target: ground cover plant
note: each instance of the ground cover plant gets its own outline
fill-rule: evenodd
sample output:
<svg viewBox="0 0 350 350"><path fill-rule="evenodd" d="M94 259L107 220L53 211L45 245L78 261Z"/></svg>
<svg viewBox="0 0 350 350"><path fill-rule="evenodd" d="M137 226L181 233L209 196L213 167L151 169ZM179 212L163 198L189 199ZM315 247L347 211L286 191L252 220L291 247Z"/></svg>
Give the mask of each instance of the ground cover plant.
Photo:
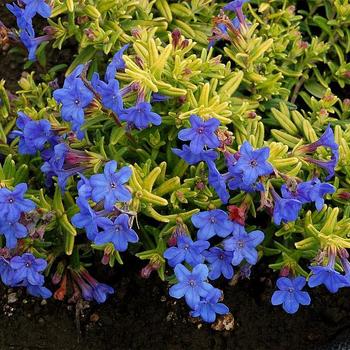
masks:
<svg viewBox="0 0 350 350"><path fill-rule="evenodd" d="M96 264L110 265L111 270L129 254L145 261L141 274L146 279L154 272L170 285L169 294L176 299L184 298L191 315L209 323L230 312L216 280L225 279L235 283L250 276L251 271L260 260L275 271L276 288L270 302L291 314L312 303L308 290L324 285L331 294L350 286L350 267L347 250L350 246L349 127L350 102L346 93L350 78L349 52L350 48L350 5L345 1L311 1L301 5L294 1L248 2L235 0L227 3L212 1L64 1L24 0L7 4L17 23L16 29L0 24L2 49L21 59L28 74L21 75L18 91L7 90L5 80L0 83L0 151L2 159L0 171L0 230L2 242L0 276L5 286L25 288L33 296L77 301L82 298L103 303L115 290L92 277ZM69 62L52 65L49 58L67 47L74 48Z"/></svg>

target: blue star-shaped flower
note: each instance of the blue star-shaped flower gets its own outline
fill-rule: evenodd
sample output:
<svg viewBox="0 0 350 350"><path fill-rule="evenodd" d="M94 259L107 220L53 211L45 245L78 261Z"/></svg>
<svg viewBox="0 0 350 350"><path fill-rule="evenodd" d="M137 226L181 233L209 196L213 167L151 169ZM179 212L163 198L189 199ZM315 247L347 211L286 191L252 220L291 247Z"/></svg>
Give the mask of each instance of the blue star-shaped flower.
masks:
<svg viewBox="0 0 350 350"><path fill-rule="evenodd" d="M201 253L210 246L209 242L202 240L198 240L194 242L192 240L189 236L184 235L180 235L177 239L177 247L171 247L166 250L163 255L168 261L169 265L173 267L182 262L185 261L192 266L195 266L203 262L204 258Z"/></svg>
<svg viewBox="0 0 350 350"><path fill-rule="evenodd" d="M53 96L57 103L62 103L61 114L63 120L67 121L72 123L72 127L73 131L77 132L79 138L84 137L80 129L84 122L84 110L92 101L94 96L92 92L84 85L83 81L79 78L74 78L73 80L70 76L67 83L63 88L55 90L53 93Z"/></svg>
<svg viewBox="0 0 350 350"><path fill-rule="evenodd" d="M190 141L190 149L194 154L198 154L202 152L204 146L209 146L207 147L214 148L219 147L220 143L218 138L215 132L220 125L220 121L215 118L212 118L205 121L197 115L191 115L190 118L191 128L184 129L179 132L178 138L183 141Z"/></svg>
<svg viewBox="0 0 350 350"><path fill-rule="evenodd" d="M256 264L258 258L258 254L256 248L264 239L264 233L258 230L250 232L249 234L245 232L243 226L237 224L238 229L231 235L233 236L228 238L223 241L224 249L227 251L232 251L233 255L232 264L235 266L239 265L244 259L252 265Z"/></svg>
<svg viewBox="0 0 350 350"><path fill-rule="evenodd" d="M28 199L24 199L24 195L27 190L27 184L21 183L14 187L13 192L6 188L0 188L0 217L4 220L6 220L10 222L14 222L18 221L22 213L28 212L34 209L36 206L34 202Z"/></svg>
<svg viewBox="0 0 350 350"><path fill-rule="evenodd" d="M125 62L123 58L123 56L124 52L128 49L129 45L130 44L126 44L115 54L111 62L107 67L105 75L105 81L109 81L113 79L115 79L116 71L119 70L124 70L125 68Z"/></svg>
<svg viewBox="0 0 350 350"><path fill-rule="evenodd" d="M228 217L227 213L222 210L218 209L202 212L193 215L191 219L194 226L199 229L197 235L198 239L203 240L207 240L216 235L220 237L225 237L229 235L233 230L234 224Z"/></svg>
<svg viewBox="0 0 350 350"><path fill-rule="evenodd" d="M11 133L9 137L19 137L19 147L18 149L20 154L27 154L34 155L38 151L43 150L46 143L50 141L54 137L51 128L51 124L46 120L33 120L26 115L22 112L18 112L18 117L16 121L16 125L21 131L16 130Z"/></svg>
<svg viewBox="0 0 350 350"><path fill-rule="evenodd" d="M210 161L207 162L209 172L208 176L208 180L209 184L213 187L218 196L223 204L227 203L230 197L229 193L226 186L226 181L225 177L221 174L220 173L216 167L214 162Z"/></svg>
<svg viewBox="0 0 350 350"><path fill-rule="evenodd" d="M218 279L222 275L227 279L232 279L234 272L232 265L233 253L232 251L226 251L220 248L216 247L212 247L207 251L203 252L204 257L209 263L209 273L208 275L209 279L214 280Z"/></svg>
<svg viewBox="0 0 350 350"><path fill-rule="evenodd" d="M137 128L141 130L147 128L151 124L156 125L160 125L163 119L156 113L152 112L152 107L150 103L146 102L138 102L135 107L131 107L120 112L119 118L123 121L127 121L130 125L134 125Z"/></svg>
<svg viewBox="0 0 350 350"><path fill-rule="evenodd" d="M98 174L91 176L89 181L92 189L91 193L93 201L97 202L104 199L104 208L110 211L112 210L116 202L127 202L131 200L131 193L124 185L129 179L132 173L132 170L126 166L122 168L116 173L117 166L117 162L113 160L105 164L104 174Z"/></svg>
<svg viewBox="0 0 350 350"><path fill-rule="evenodd" d="M46 0L22 0L26 5L24 13L25 18L29 19L34 17L37 13L44 18L47 18L51 16L51 7L44 1Z"/></svg>
<svg viewBox="0 0 350 350"><path fill-rule="evenodd" d="M299 304L304 305L308 305L312 302L308 292L302 290L306 283L306 279L301 276L292 279L283 276L277 280L277 286L279 290L274 292L272 296L271 301L272 305L282 305L283 309L289 314L293 314L297 312L299 308Z"/></svg>
<svg viewBox="0 0 350 350"><path fill-rule="evenodd" d="M227 314L229 311L228 307L222 303L218 303L223 293L218 289L213 287L208 293L206 297L202 298L196 308L189 314L193 317L201 317L205 322L212 323L216 320L216 314L223 315Z"/></svg>
<svg viewBox="0 0 350 350"><path fill-rule="evenodd" d="M126 251L128 247L128 242L135 243L139 240L138 236L134 230L130 228L129 221L129 216L126 214L121 214L113 221L107 218L99 218L98 222L98 226L102 228L103 230L95 236L94 243L98 245L110 243L113 243L115 250L122 252Z"/></svg>
<svg viewBox="0 0 350 350"><path fill-rule="evenodd" d="M202 264L197 265L193 268L192 272L187 269L183 264L177 264L174 270L178 283L172 286L169 290L169 295L175 298L179 299L185 296L186 303L193 309L197 307L200 301L200 297L206 297L213 286L206 282L208 275L208 269L206 265Z"/></svg>
<svg viewBox="0 0 350 350"><path fill-rule="evenodd" d="M52 296L52 292L49 289L42 285L31 285L31 284L27 282L25 285L27 288L27 293L35 297L40 297L46 299L50 298Z"/></svg>
<svg viewBox="0 0 350 350"><path fill-rule="evenodd" d="M10 249L12 249L16 247L17 243L17 239L23 238L27 236L28 232L26 227L20 223L16 221L12 222L8 220L2 220L0 217L0 234L4 235L6 239L6 244L5 246Z"/></svg>
<svg viewBox="0 0 350 350"><path fill-rule="evenodd" d="M302 206L302 204L299 200L293 199L289 199L281 198L277 193L273 192L274 204L273 217L274 223L279 226L281 222L289 222L294 221L297 219Z"/></svg>
<svg viewBox="0 0 350 350"><path fill-rule="evenodd" d="M26 31L31 35L34 36L34 30L32 24L32 18L26 18L25 14L25 10L19 7L14 3L10 4L6 4L6 6L11 13L16 17L18 29Z"/></svg>
<svg viewBox="0 0 350 350"><path fill-rule="evenodd" d="M237 12L238 9L242 8L243 4L249 1L250 0L235 0L230 2L223 7L223 10L231 11L233 12Z"/></svg>
<svg viewBox="0 0 350 350"><path fill-rule="evenodd" d="M73 225L78 228L85 228L88 239L93 241L98 233L98 228L97 223L98 217L95 212L90 206L86 199L79 197L76 202L80 210L80 212L74 215L71 219Z"/></svg>
<svg viewBox="0 0 350 350"><path fill-rule="evenodd" d="M186 161L189 165L195 164L201 161L209 162L212 161L212 162L217 159L218 155L214 150L204 150L197 154L193 153L188 145L183 145L182 149L173 148L172 150L174 154L178 155L178 156Z"/></svg>
<svg viewBox="0 0 350 350"><path fill-rule="evenodd" d="M45 260L40 258L36 258L30 253L25 253L21 256L14 256L10 261L10 265L13 270L14 268L13 283L19 283L23 281L28 281L32 285L37 285L41 286L44 282L44 278L41 272L46 269L47 263Z"/></svg>
<svg viewBox="0 0 350 350"><path fill-rule="evenodd" d="M245 141L240 148L239 153L240 154L239 158L234 166L236 174L239 171L242 175L242 179L244 184L248 185L252 184L256 182L259 176L269 175L269 174L273 173L273 167L267 160L269 157L269 153L270 151L268 147L264 147L253 151L253 149L249 142Z"/></svg>
<svg viewBox="0 0 350 350"><path fill-rule="evenodd" d="M106 83L99 79L99 74L94 72L91 82L92 85L95 89L100 95L102 99L102 103L104 107L111 110L117 114L121 113L123 109L123 102L121 94L119 88L119 82L115 79L111 79Z"/></svg>
<svg viewBox="0 0 350 350"><path fill-rule="evenodd" d="M14 271L11 267L9 261L2 257L0 257L0 276L2 281L5 285L9 286L13 285L13 277Z"/></svg>
<svg viewBox="0 0 350 350"><path fill-rule="evenodd" d="M327 289L332 293L337 293L338 289L349 285L347 278L336 271L334 269L332 266L326 265L328 266L310 266L310 270L314 273L310 277L308 283L309 287L313 288L322 284L324 284Z"/></svg>

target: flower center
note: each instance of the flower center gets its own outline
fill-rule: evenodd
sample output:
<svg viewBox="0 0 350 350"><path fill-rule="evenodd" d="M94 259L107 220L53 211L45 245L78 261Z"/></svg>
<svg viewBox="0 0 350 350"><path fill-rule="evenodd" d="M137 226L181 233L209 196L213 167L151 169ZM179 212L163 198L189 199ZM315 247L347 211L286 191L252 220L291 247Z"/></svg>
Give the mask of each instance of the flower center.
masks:
<svg viewBox="0 0 350 350"><path fill-rule="evenodd" d="M121 231L121 226L120 225L116 225L115 228L116 233L117 232Z"/></svg>
<svg viewBox="0 0 350 350"><path fill-rule="evenodd" d="M25 265L25 267L29 268L31 266L31 262L26 262Z"/></svg>
<svg viewBox="0 0 350 350"><path fill-rule="evenodd" d="M80 102L77 98L74 102L77 106Z"/></svg>
<svg viewBox="0 0 350 350"><path fill-rule="evenodd" d="M210 220L211 223L215 223L216 221L215 217L211 217Z"/></svg>
<svg viewBox="0 0 350 350"><path fill-rule="evenodd" d="M116 188L116 184L113 182L111 182L110 185L111 188L114 189Z"/></svg>
<svg viewBox="0 0 350 350"><path fill-rule="evenodd" d="M224 259L224 255L222 254L220 254L219 257L220 260L223 260Z"/></svg>
<svg viewBox="0 0 350 350"><path fill-rule="evenodd" d="M197 128L197 133L202 134L204 131L204 127L201 127Z"/></svg>
<svg viewBox="0 0 350 350"><path fill-rule="evenodd" d="M294 291L294 288L290 287L289 289L288 287L288 292L291 293L295 292Z"/></svg>
<svg viewBox="0 0 350 350"><path fill-rule="evenodd" d="M245 247L244 246L244 241L240 240L242 241L238 241L238 246L241 248Z"/></svg>
<svg viewBox="0 0 350 350"><path fill-rule="evenodd" d="M254 159L253 161L252 159L250 163L251 167L256 167L258 164L256 160Z"/></svg>
<svg viewBox="0 0 350 350"><path fill-rule="evenodd" d="M13 202L14 204L14 198L13 197L9 197L8 200L8 202L12 204Z"/></svg>
<svg viewBox="0 0 350 350"><path fill-rule="evenodd" d="M184 247L185 250L188 250L189 249L189 245L187 243Z"/></svg>
<svg viewBox="0 0 350 350"><path fill-rule="evenodd" d="M189 283L190 286L193 287L194 287L196 283L195 282L194 280L190 280Z"/></svg>

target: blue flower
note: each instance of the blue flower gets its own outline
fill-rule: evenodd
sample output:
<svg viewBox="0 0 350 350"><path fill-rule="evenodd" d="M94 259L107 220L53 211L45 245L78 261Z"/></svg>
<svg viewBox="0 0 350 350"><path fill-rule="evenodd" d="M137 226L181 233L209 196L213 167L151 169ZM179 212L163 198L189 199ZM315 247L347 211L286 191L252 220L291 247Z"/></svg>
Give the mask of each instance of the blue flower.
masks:
<svg viewBox="0 0 350 350"><path fill-rule="evenodd" d="M305 157L304 160L305 160L320 167L325 170L328 174L326 178L327 181L331 179L335 174L335 168L337 164L338 160L334 155L333 155L330 160L327 161L323 160L314 159L310 157Z"/></svg>
<svg viewBox="0 0 350 350"><path fill-rule="evenodd" d="M32 201L28 199L24 199L24 195L27 190L27 186L25 183L21 183L14 187L13 192L6 188L0 188L0 217L10 222L14 222L18 221L22 213L28 212L34 209L36 205Z"/></svg>
<svg viewBox="0 0 350 350"><path fill-rule="evenodd" d="M29 32L26 30L22 30L19 35L22 42L27 49L28 51L28 60L33 61L37 60L36 59L36 52L37 48L40 44L42 42L40 38L35 38L35 36L34 32L29 31Z"/></svg>
<svg viewBox="0 0 350 350"><path fill-rule="evenodd" d="M42 285L33 285L27 282L26 285L27 289L27 293L35 297L40 297L46 299L51 297L52 296L52 292L49 289Z"/></svg>
<svg viewBox="0 0 350 350"><path fill-rule="evenodd" d="M46 268L47 264L45 260L40 258L36 258L30 253L25 253L21 256L14 256L10 261L10 265L13 270L14 268L14 272L13 279L14 283L18 283L22 281L28 281L32 285L37 285L41 286L44 282L44 278L41 272Z"/></svg>
<svg viewBox="0 0 350 350"><path fill-rule="evenodd" d="M73 225L78 228L84 228L86 232L88 239L93 241L98 233L97 218L98 218L94 210L90 206L85 198L79 197L76 202L80 210L80 212L74 215L71 219Z"/></svg>
<svg viewBox="0 0 350 350"><path fill-rule="evenodd" d="M277 281L277 286L279 290L274 292L272 296L271 301L272 305L282 305L283 309L289 314L293 314L297 312L299 308L299 304L304 305L308 305L312 302L308 292L302 290L306 283L306 279L301 276L295 278L291 279L286 277L280 277Z"/></svg>
<svg viewBox="0 0 350 350"><path fill-rule="evenodd" d="M125 62L123 58L123 56L124 52L128 49L129 45L130 44L127 44L122 47L114 56L111 62L107 67L105 75L105 81L109 81L113 79L115 79L116 71L119 70L124 70L125 68Z"/></svg>
<svg viewBox="0 0 350 350"><path fill-rule="evenodd" d="M44 1L46 0L22 0L26 5L24 15L27 19L32 18L34 17L36 13L37 13L44 18L47 18L51 16L51 7Z"/></svg>
<svg viewBox="0 0 350 350"><path fill-rule="evenodd" d="M185 261L192 266L196 266L204 261L204 257L200 254L210 246L209 242L202 240L198 240L194 242L192 240L189 236L185 235L180 235L177 239L177 247L171 247L166 250L163 255L168 261L169 265L173 267L182 262Z"/></svg>
<svg viewBox="0 0 350 350"><path fill-rule="evenodd" d="M218 279L222 275L227 279L232 279L234 272L232 265L233 253L232 251L224 251L223 249L216 247L212 247L207 251L203 252L204 257L209 263L209 273L208 275L209 279L214 280Z"/></svg>
<svg viewBox="0 0 350 350"><path fill-rule="evenodd" d="M91 156L89 156L86 152L73 149L69 148L67 144L63 143L58 143L60 144L55 145L51 154L51 157L42 165L41 170L46 175L49 185L53 176L57 176L59 185L62 191L65 191L67 181L69 177L77 174L83 171L93 167L95 159Z"/></svg>
<svg viewBox="0 0 350 350"><path fill-rule="evenodd" d="M17 243L17 239L23 238L27 236L28 232L27 233L27 228L23 225L16 221L12 222L8 220L4 220L0 218L0 234L3 234L6 238L6 246L7 248L12 249L16 247Z"/></svg>
<svg viewBox="0 0 350 350"><path fill-rule="evenodd" d="M121 214L113 221L107 218L99 218L98 225L104 230L95 236L94 243L98 245L103 244L109 243L113 243L115 250L122 252L126 251L128 247L128 242L132 243L136 243L139 239L135 231L129 227L129 216L126 214Z"/></svg>
<svg viewBox="0 0 350 350"><path fill-rule="evenodd" d="M51 128L51 124L46 120L41 120L35 121L30 118L22 112L18 112L18 117L16 121L16 126L22 131L13 131L10 135L10 137L19 137L19 154L27 154L34 155L38 151L43 150L46 143L50 141L54 137Z"/></svg>
<svg viewBox="0 0 350 350"><path fill-rule="evenodd" d="M13 277L14 271L11 267L9 261L2 257L0 257L0 274L2 282L6 285L9 286L13 285Z"/></svg>
<svg viewBox="0 0 350 350"><path fill-rule="evenodd" d="M219 289L215 288L212 288L205 297L201 299L195 310L189 314L193 317L201 317L205 322L212 323L216 320L216 314L223 315L227 314L229 311L228 307L222 303L218 303L223 293Z"/></svg>
<svg viewBox="0 0 350 350"><path fill-rule="evenodd" d="M273 189L272 193L274 200L273 220L276 225L280 225L281 221L284 222L289 222L294 221L297 219L302 206L302 204L299 200L293 199L289 199L281 198Z"/></svg>
<svg viewBox="0 0 350 350"><path fill-rule="evenodd" d="M107 297L108 294L112 294L114 293L114 289L108 285L103 283L97 283L97 284L93 286L93 290L92 292L93 294L93 298L99 303L103 303L106 301Z"/></svg>
<svg viewBox="0 0 350 350"><path fill-rule="evenodd" d="M80 78L76 78L72 79L71 76L65 80L69 80L68 81L63 88L55 90L53 93L53 96L57 103L62 103L61 115L64 120L72 123L72 130L76 132L79 138L83 138L83 134L80 129L84 122L84 110L92 101L94 96L92 92L85 86L83 82Z"/></svg>
<svg viewBox="0 0 350 350"><path fill-rule="evenodd" d="M92 188L89 181L83 174L79 174L79 175L81 179L78 181L77 186L78 193L79 197L83 198L87 200L91 198L92 192Z"/></svg>
<svg viewBox="0 0 350 350"><path fill-rule="evenodd" d="M123 102L122 97L119 90L119 82L114 79L109 80L108 83L102 82L104 81L99 80L99 76L98 73L94 73L91 82L96 91L100 94L102 101L101 101L104 107L111 110L117 114L121 113L123 109Z"/></svg>
<svg viewBox="0 0 350 350"><path fill-rule="evenodd" d="M223 241L224 249L227 251L232 251L233 255L232 264L235 266L239 265L244 259L250 264L255 265L258 259L258 254L256 248L264 239L264 233L258 230L250 232L249 234L245 232L244 227L238 224L236 224L237 229L233 231L232 237L227 238Z"/></svg>
<svg viewBox="0 0 350 350"><path fill-rule="evenodd" d="M283 198L288 199L294 199L299 201L304 204L304 203L308 203L311 201L309 197L309 192L312 188L311 181L307 181L299 184L297 184L295 188L289 187L285 184L284 183L281 187L281 193Z"/></svg>
<svg viewBox="0 0 350 350"><path fill-rule="evenodd" d="M324 198L323 198L326 194L330 194L335 192L335 187L332 185L327 183L323 183L317 178L312 179L312 180L298 184L296 188L296 191L292 192L288 191L288 190L284 184L281 189L283 198L293 198L298 200L303 203L314 202L317 210L319 211L323 208L324 202Z"/></svg>
<svg viewBox="0 0 350 350"><path fill-rule="evenodd" d="M212 186L219 197L222 203L225 204L227 203L230 197L229 193L226 186L226 182L225 178L217 169L214 162L210 161L207 162L209 172L208 177L208 181L211 186Z"/></svg>
<svg viewBox="0 0 350 350"><path fill-rule="evenodd" d="M193 153L188 145L183 145L182 149L172 148L173 153L177 155L181 158L185 160L189 165L195 164L201 161L209 162L212 161L212 162L217 159L218 155L218 153L213 150L202 150L200 153L196 154Z"/></svg>
<svg viewBox="0 0 350 350"><path fill-rule="evenodd" d="M202 212L193 215L191 219L194 226L199 229L197 235L198 239L203 240L207 240L216 235L220 237L225 237L229 235L233 230L234 224L228 217L227 213L222 210L218 209Z"/></svg>
<svg viewBox="0 0 350 350"><path fill-rule="evenodd" d="M240 148L239 154L240 154L239 158L237 162L234 166L236 172L242 173L242 179L244 184L248 185L252 184L256 182L259 176L270 175L273 171L273 167L267 160L269 157L269 153L270 151L268 147L261 148L254 151L249 142L245 141Z"/></svg>
<svg viewBox="0 0 350 350"><path fill-rule="evenodd" d="M178 138L183 141L190 141L190 149L194 154L198 154L202 152L204 146L209 146L207 147L214 148L219 147L220 143L218 138L215 132L220 125L220 121L215 118L211 118L206 121L196 115L191 115L190 120L191 128L184 129L179 132Z"/></svg>
<svg viewBox="0 0 350 350"><path fill-rule="evenodd" d="M322 136L316 141L308 145L304 146L302 146L302 148L307 147L307 151L311 152L315 151L318 147L322 147L321 146L330 148L333 153L333 154L338 155L338 153L339 145L336 143L333 131L330 125L331 124L329 124L326 129Z"/></svg>
<svg viewBox="0 0 350 350"><path fill-rule="evenodd" d="M96 202L104 199L104 208L107 210L112 210L116 202L127 202L131 200L131 193L124 185L129 179L132 173L132 170L126 166L122 168L116 173L117 166L117 162L113 160L106 163L104 170L104 174L98 174L91 176L90 180L90 184L92 189L92 199Z"/></svg>
<svg viewBox="0 0 350 350"><path fill-rule="evenodd" d="M179 299L185 296L186 303L193 309L197 307L200 301L200 297L206 297L213 286L206 282L208 275L208 269L206 265L202 264L195 266L191 273L183 264L177 264L174 270L178 283L172 286L169 290L169 295L175 298Z"/></svg>
<svg viewBox="0 0 350 350"><path fill-rule="evenodd" d="M28 32L30 35L34 36L34 30L32 24L32 19L30 18L26 18L24 14L25 10L19 7L14 3L10 4L5 5L11 13L15 16L17 21L17 25L20 30L24 30Z"/></svg>
<svg viewBox="0 0 350 350"><path fill-rule="evenodd" d="M315 164L324 169L328 172L328 177L327 175L326 180L328 180L334 176L334 169L338 163L339 157L339 145L335 141L334 132L329 124L323 135L316 141L310 144L302 146L298 148L298 153L308 153L316 151L317 148L322 146L330 148L332 153L331 159L328 161L319 160L308 157L303 158L308 162Z"/></svg>
<svg viewBox="0 0 350 350"><path fill-rule="evenodd" d="M125 121L139 129L143 129L148 128L149 124L160 125L163 119L157 114L151 111L152 107L150 103L146 102L138 102L136 106L125 109L121 112L119 116L120 120Z"/></svg>
<svg viewBox="0 0 350 350"><path fill-rule="evenodd" d="M231 11L233 12L237 12L238 9L242 8L243 4L249 1L250 0L235 0L228 3L228 4L223 7L223 10Z"/></svg>
<svg viewBox="0 0 350 350"><path fill-rule="evenodd" d="M169 100L170 98L169 96L163 95L159 93L152 93L151 100L151 102L163 102Z"/></svg>
<svg viewBox="0 0 350 350"><path fill-rule="evenodd" d="M349 285L346 277L342 275L338 272L334 270L334 267L329 264L326 266L310 266L310 270L314 273L309 277L308 285L312 288L324 284L327 289L332 293L337 293L338 289Z"/></svg>

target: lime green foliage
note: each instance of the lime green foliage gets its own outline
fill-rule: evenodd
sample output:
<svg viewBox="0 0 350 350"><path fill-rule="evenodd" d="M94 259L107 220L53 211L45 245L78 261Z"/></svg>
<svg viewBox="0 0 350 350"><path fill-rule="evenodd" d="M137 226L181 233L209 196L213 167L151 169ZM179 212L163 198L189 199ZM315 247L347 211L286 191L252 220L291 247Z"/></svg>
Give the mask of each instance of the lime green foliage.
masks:
<svg viewBox="0 0 350 350"><path fill-rule="evenodd" d="M92 173L98 171L105 160L113 159L132 168L132 176L129 185L133 198L128 210L133 213L138 224L141 243L134 248L139 258L162 264L158 274L164 279L164 261L162 254L166 247L166 240L180 224L190 230L189 218L200 210L222 207L222 203L208 184L208 176L203 163L191 167L170 151L177 146L177 135L180 128L187 127L190 114L196 114L204 118L214 117L220 120L222 132L233 140L227 149L235 152L246 139L255 147L270 146L270 161L276 169L276 177L270 181L279 187L282 174L308 181L317 169L303 161L299 148L318 139L329 123L333 125L340 158L333 183L339 191L328 197L322 212L305 209L298 221L277 227L273 224L264 222L267 237L261 249L261 254L277 256L271 267L277 270L285 266L306 275L303 259L314 259L319 251L328 247L349 248L350 211L348 201L338 197L340 192L350 192L350 127L347 122L350 115L350 101L345 99L350 80L350 62L346 62L350 49L350 5L345 1L312 0L303 3L303 9L296 8L293 1L272 1L247 4L244 10L250 26L242 28L240 36L229 31L227 39L208 49L208 39L212 34L213 23L225 23L226 17L220 11L222 4L208 0L197 0L169 2L165 0L55 0L49 24L54 30L53 51L71 47L72 57L66 76L80 63L90 63L88 77L95 71L103 72L110 57L126 43L131 43L128 53L123 56L126 64L125 72L116 75L122 87L133 84L141 87L148 102L153 92L169 96L168 101L153 104L154 111L162 116L162 125L141 131L133 130L129 134L115 122L111 113L103 109L98 101L88 108L85 126L86 136L82 141L72 140L70 147L87 152L98 160ZM52 97L52 89L49 84L64 67L59 66L49 69L44 67L44 74L29 73L20 79L16 99L9 101L4 82L0 82L0 153L7 157L0 169L1 185L11 186L29 179L32 197L44 211L52 213L53 218L47 228L49 237L64 244L65 255L72 255L77 232L69 220L77 210L74 199L77 195L75 179L70 179L65 195L56 186L54 194L42 187L43 177L40 171L41 160L37 157L22 156L17 153L17 139L7 143L7 137L14 127L17 111L22 111L34 119L48 119L61 135L69 131L68 124L60 119L59 107ZM246 222L253 227L259 225L255 219L262 198L256 195L238 193L230 199L230 204L248 203L250 219ZM112 267L116 260L122 264L122 259L112 246L104 246L103 250L113 257L109 262ZM130 94L124 101L127 107L135 105L136 95ZM316 156L325 160L329 153L324 149L319 149ZM181 35L176 44L172 33L179 28ZM79 246L87 254L91 252L91 246ZM34 250L38 242L29 238L27 244L35 241ZM271 220L267 214L263 220ZM56 256L63 253L58 249Z"/></svg>

